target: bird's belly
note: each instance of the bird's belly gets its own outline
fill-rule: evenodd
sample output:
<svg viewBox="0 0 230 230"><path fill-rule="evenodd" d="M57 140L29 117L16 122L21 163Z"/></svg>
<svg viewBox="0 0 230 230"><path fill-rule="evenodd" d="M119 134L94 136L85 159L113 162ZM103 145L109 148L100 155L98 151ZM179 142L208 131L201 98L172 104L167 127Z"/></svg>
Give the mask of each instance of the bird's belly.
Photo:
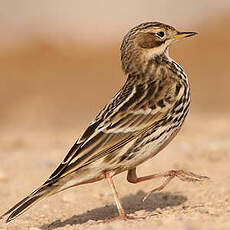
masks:
<svg viewBox="0 0 230 230"><path fill-rule="evenodd" d="M135 167L140 164L156 155L159 152L168 145L171 141L176 135L180 129L180 127L176 127L178 128L172 130L166 131L160 136L156 139L156 133L152 133L154 134L148 136L148 138L143 139L138 146L136 146L126 159L125 158L124 162L120 162L121 166L123 165L127 169Z"/></svg>
<svg viewBox="0 0 230 230"><path fill-rule="evenodd" d="M180 127L176 127L178 128L168 131L158 130L158 134L164 132L160 137L156 138L157 132L153 133L146 138L145 138L128 154L126 158L123 157L124 154L126 154L127 149L131 149L134 142L129 143L129 145L124 148L120 149L119 153L118 153L112 158L110 162L107 162L102 158L92 163L86 167L86 169L81 170L73 174L69 175L68 182L63 184L60 190L65 190L66 188L82 184L93 182L100 180L104 178L104 171L111 171L113 175L118 174L122 172L135 167L154 156L165 147L167 146L170 141L174 138L180 129Z"/></svg>

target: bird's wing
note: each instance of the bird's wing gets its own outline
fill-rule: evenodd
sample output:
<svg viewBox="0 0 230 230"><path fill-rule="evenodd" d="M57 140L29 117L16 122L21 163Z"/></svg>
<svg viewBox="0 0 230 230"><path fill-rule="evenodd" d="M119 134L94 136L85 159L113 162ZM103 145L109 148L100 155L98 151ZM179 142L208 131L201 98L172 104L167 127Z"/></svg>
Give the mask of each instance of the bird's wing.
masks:
<svg viewBox="0 0 230 230"><path fill-rule="evenodd" d="M146 102L145 98L151 95L143 86L137 87L130 87L126 85L112 100L101 112L97 117L95 121L91 123L84 133L77 141L71 149L63 161L46 182L62 177L100 158L108 156L128 143L158 124L166 114L161 108L152 110L153 109L144 109L143 106Z"/></svg>

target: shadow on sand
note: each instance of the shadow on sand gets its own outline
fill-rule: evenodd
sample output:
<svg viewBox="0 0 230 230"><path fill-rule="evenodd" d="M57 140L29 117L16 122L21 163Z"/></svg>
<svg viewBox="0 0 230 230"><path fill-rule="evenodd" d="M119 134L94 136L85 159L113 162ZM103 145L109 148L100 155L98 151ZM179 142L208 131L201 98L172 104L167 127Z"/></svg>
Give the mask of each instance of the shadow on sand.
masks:
<svg viewBox="0 0 230 230"><path fill-rule="evenodd" d="M186 197L181 195L175 194L168 192L164 192L152 194L145 202L141 202L146 193L142 191L139 191L135 194L126 196L121 199L123 206L127 214L131 214L137 212L135 211L144 210L149 212L153 211L158 208L164 209L162 208L168 207L177 206L185 202L187 199ZM45 230L49 229L53 229L66 226L67 225L74 225L86 223L90 220L94 220L96 221L101 220L101 221L109 219L114 217L118 215L116 205L108 205L103 207L94 209L91 210L79 215L75 215L63 221L57 220L49 224L46 224L40 227L41 229Z"/></svg>

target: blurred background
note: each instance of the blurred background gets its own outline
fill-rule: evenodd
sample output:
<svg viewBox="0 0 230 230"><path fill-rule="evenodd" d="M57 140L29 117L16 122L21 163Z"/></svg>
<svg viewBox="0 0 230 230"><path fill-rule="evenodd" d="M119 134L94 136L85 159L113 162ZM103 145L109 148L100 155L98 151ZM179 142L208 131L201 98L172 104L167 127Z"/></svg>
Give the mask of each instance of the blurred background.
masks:
<svg viewBox="0 0 230 230"><path fill-rule="evenodd" d="M173 26L182 31L197 31L199 35L177 43L170 49L171 57L183 66L190 79L192 98L190 113L181 132L168 148L138 169L141 175L146 175L155 172L171 169L185 169L209 176L214 180L218 178L222 181L224 175L225 183L204 187L184 186L183 182L176 182L171 185L172 192L178 191L183 193L188 201L206 204L212 202L209 207L215 207L217 199L222 209L217 209L214 215L210 214L209 228L219 215L223 217L229 210L229 188L230 173L229 169L230 151L229 141L230 119L230 63L230 0L213 1L207 0L182 1L163 0L159 1L149 0L118 0L114 1L102 0L93 1L89 0L22 0L18 1L8 0L0 0L0 144L0 186L5 189L0 189L1 212L43 182L61 160L74 142L100 110L120 88L126 79L120 68L120 44L124 36L133 26L146 21L159 21ZM49 206L39 206L18 220L31 224L34 215L41 219L40 223L56 221L57 217L70 218L76 214L86 213L84 218L91 220L92 216L87 217L87 210L102 206L101 193L111 191L106 186L102 192L100 183L91 185L92 194L100 198L85 196L89 188L84 186L74 193L69 192L44 202ZM135 192L142 189L148 191L161 182L145 182L145 189L141 183L134 189L123 178L120 182L119 190L122 197L134 194L135 200L141 199ZM102 209L101 214L104 218L106 210ZM79 198L85 201L78 205ZM226 223L229 223L229 216L226 216ZM111 194L109 202L114 202ZM138 206L134 201L133 209ZM74 218L69 223L76 223ZM201 212L201 220L203 224L203 216ZM50 211L49 207L57 208Z"/></svg>
<svg viewBox="0 0 230 230"><path fill-rule="evenodd" d="M7 129L17 126L17 129L73 129L84 128L104 105L112 97L125 81L125 77L121 71L119 49L122 38L129 29L139 23L147 21L160 21L174 26L180 30L200 32L198 36L176 44L171 50L171 56L183 66L190 78L192 90L192 102L191 113L202 112L209 116L216 113L228 112L230 103L229 82L230 67L229 63L230 39L229 25L230 17L230 0L212 1L207 0L199 1L187 1L179 0L175 3L169 0L157 1L149 0L117 1L109 2L105 0L91 1L34 0L8 1L0 0L0 74L1 78L0 91L0 127Z"/></svg>

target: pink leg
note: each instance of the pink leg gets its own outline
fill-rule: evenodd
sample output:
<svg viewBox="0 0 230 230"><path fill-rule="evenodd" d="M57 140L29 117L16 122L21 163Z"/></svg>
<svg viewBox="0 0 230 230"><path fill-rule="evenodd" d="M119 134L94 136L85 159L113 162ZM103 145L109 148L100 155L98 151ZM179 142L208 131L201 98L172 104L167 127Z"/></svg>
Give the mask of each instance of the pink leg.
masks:
<svg viewBox="0 0 230 230"><path fill-rule="evenodd" d="M114 197L116 204L119 214L122 219L126 219L126 217L127 217L123 208L120 200L118 196L118 194L116 190L115 186L111 177L108 171L107 173L106 171L105 176L110 185L111 186Z"/></svg>
<svg viewBox="0 0 230 230"><path fill-rule="evenodd" d="M160 186L152 190L144 197L143 201L147 199L150 194L157 191L160 191L165 188L170 181L175 177L178 177L180 180L190 182L194 182L201 181L205 179L209 179L209 178L205 176L201 176L188 171L182 170L172 170L165 172L151 175L142 177L137 177L136 171L136 167L132 169L128 170L127 179L130 183L137 183L152 179L162 177L167 177L167 178L164 183Z"/></svg>

